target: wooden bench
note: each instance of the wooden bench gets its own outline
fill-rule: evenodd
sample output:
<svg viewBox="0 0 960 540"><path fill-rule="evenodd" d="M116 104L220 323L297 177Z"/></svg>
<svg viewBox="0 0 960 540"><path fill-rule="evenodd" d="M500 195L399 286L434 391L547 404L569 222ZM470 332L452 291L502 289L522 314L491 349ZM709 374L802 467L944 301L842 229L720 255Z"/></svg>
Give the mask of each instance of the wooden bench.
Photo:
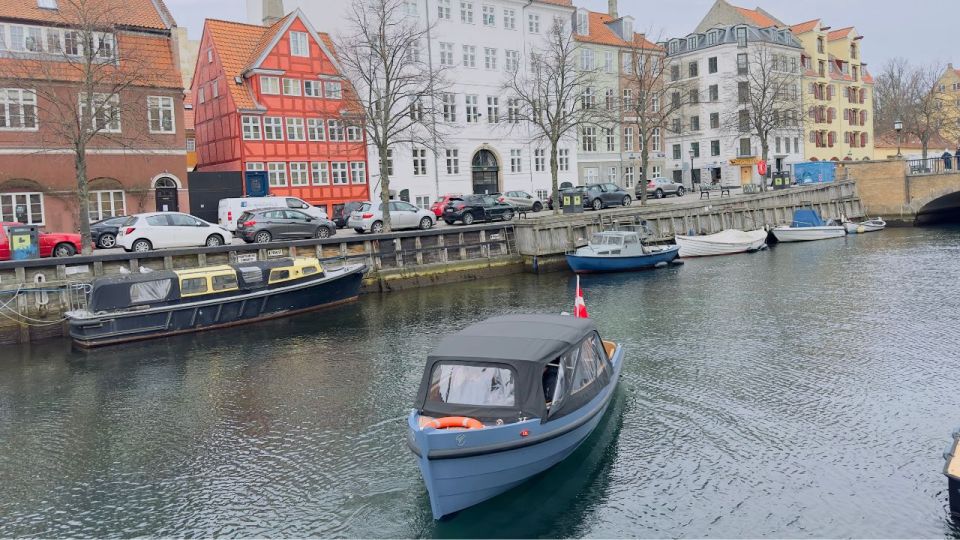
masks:
<svg viewBox="0 0 960 540"><path fill-rule="evenodd" d="M699 184L700 196L701 200L705 195L709 199L712 191L719 191L721 199L725 193L727 196L731 196L731 186L719 185L708 184L701 183Z"/></svg>

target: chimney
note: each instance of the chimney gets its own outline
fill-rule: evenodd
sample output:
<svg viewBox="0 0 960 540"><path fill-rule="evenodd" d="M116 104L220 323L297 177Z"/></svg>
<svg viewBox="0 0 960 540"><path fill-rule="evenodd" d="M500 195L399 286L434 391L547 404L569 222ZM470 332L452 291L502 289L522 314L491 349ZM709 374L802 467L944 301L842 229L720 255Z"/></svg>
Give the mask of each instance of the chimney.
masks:
<svg viewBox="0 0 960 540"><path fill-rule="evenodd" d="M617 0L608 0L608 13L613 20L618 19L617 6Z"/></svg>
<svg viewBox="0 0 960 540"><path fill-rule="evenodd" d="M285 16L282 0L262 0L263 6L263 13L262 24L267 27L271 26Z"/></svg>

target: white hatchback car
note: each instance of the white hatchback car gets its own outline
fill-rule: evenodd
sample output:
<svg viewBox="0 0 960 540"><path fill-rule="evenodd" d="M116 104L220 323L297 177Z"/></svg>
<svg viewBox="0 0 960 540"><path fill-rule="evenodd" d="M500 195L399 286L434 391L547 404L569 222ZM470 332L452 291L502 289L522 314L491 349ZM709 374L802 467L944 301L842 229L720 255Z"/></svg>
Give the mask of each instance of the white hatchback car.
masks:
<svg viewBox="0 0 960 540"><path fill-rule="evenodd" d="M390 201L389 208L392 229L397 230L418 228L423 230L430 229L436 221L436 217L433 212L419 208L409 203L402 201ZM347 226L355 229L357 233L370 232L378 234L383 232L384 227L383 220L382 203L364 202L360 208L352 212L348 220Z"/></svg>
<svg viewBox="0 0 960 540"><path fill-rule="evenodd" d="M187 214L172 212L158 212L133 215L118 228L117 245L128 251L145 252L160 248L207 246L210 247L224 245L232 241L232 234L226 229Z"/></svg>

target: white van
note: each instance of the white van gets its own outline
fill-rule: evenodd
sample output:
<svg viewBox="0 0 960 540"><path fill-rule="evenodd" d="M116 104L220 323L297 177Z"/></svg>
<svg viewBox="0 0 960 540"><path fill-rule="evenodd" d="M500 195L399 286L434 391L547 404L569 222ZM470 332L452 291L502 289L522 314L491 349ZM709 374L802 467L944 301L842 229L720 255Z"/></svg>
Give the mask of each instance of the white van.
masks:
<svg viewBox="0 0 960 540"><path fill-rule="evenodd" d="M322 208L314 206L296 197L278 197L268 196L264 197L229 198L220 200L218 206L218 224L232 232L236 231L238 219L245 211L264 208L287 208L296 209L318 219L327 219L327 212Z"/></svg>

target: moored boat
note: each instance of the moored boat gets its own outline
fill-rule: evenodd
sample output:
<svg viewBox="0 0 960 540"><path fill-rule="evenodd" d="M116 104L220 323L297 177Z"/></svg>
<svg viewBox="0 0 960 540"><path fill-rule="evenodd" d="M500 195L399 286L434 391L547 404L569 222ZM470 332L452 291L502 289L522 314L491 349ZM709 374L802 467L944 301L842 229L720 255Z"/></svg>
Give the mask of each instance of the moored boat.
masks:
<svg viewBox="0 0 960 540"><path fill-rule="evenodd" d="M598 425L613 396L624 359L623 346L601 339L591 319L549 315L511 315L491 318L445 338L428 357L416 403L408 419L408 444L415 455L428 491L434 519L438 519L497 496L554 465L573 453Z"/></svg>
<svg viewBox="0 0 960 540"><path fill-rule="evenodd" d="M648 246L643 244L638 233L631 231L604 231L593 235L588 245L577 249L574 253L565 255L572 271L576 273L592 273L628 271L652 268L661 263L668 263L677 258L679 250L678 245L656 246Z"/></svg>
<svg viewBox="0 0 960 540"><path fill-rule="evenodd" d="M886 223L882 218L878 217L879 218L870 219L859 223L855 222L845 221L844 226L848 234L855 234L869 232L875 232L883 229L886 227Z"/></svg>
<svg viewBox="0 0 960 540"><path fill-rule="evenodd" d="M773 229L773 234L779 242L787 242L810 241L844 237L846 233L844 226L835 224L833 220L824 221L816 211L809 207L795 211L791 225L787 226L779 226Z"/></svg>
<svg viewBox="0 0 960 540"><path fill-rule="evenodd" d="M677 235L674 240L679 247L679 257L688 257L711 256L757 251L765 247L768 234L766 230L761 229L750 231L745 231L734 229L728 229L715 234L699 236L691 236Z"/></svg>
<svg viewBox="0 0 960 540"><path fill-rule="evenodd" d="M274 260L212 266L186 270L163 271L99 278L93 282L86 310L68 312L70 335L75 343L83 347L95 347L243 324L305 312L343 303L357 298L366 267L362 263L335 269L324 268L316 258L287 258Z"/></svg>

